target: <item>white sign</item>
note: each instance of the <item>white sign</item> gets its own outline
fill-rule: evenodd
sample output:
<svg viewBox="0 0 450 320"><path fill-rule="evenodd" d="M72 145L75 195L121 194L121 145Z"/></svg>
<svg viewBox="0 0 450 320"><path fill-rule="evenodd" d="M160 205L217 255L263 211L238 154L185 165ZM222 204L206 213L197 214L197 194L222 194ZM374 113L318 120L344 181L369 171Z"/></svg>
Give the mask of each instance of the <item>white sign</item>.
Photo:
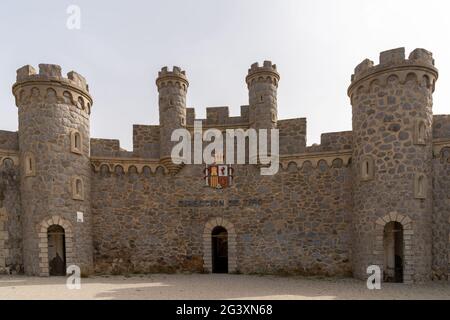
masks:
<svg viewBox="0 0 450 320"><path fill-rule="evenodd" d="M80 223L84 222L84 216L83 212L77 212L77 222L82 222Z"/></svg>

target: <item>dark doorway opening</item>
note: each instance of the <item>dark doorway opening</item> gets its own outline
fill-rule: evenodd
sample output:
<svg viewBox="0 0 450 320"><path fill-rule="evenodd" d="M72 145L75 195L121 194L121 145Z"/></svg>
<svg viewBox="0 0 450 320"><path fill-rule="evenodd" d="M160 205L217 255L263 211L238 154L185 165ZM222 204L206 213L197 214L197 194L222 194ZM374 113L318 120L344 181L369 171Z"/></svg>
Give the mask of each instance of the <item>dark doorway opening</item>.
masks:
<svg viewBox="0 0 450 320"><path fill-rule="evenodd" d="M213 229L212 234L212 269L213 273L228 273L228 233L226 229L222 227L218 226Z"/></svg>
<svg viewBox="0 0 450 320"><path fill-rule="evenodd" d="M66 261L65 238L65 231L61 226L57 225L53 225L48 228L48 247L49 269L49 274L52 276L66 276Z"/></svg>
<svg viewBox="0 0 450 320"><path fill-rule="evenodd" d="M398 222L390 222L385 225L384 232L383 240L384 252L384 282L394 282L399 283L403 282L404 255L403 226Z"/></svg>

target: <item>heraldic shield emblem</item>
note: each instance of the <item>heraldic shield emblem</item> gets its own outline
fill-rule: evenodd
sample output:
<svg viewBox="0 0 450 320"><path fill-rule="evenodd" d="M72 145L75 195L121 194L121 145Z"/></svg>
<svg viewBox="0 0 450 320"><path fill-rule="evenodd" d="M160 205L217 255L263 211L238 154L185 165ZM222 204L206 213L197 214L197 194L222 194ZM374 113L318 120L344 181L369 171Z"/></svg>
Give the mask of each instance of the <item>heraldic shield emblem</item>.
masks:
<svg viewBox="0 0 450 320"><path fill-rule="evenodd" d="M204 171L206 176L204 177L206 185L212 188L220 189L228 187L232 184L233 176L233 169L230 165L220 164L213 164L207 166Z"/></svg>

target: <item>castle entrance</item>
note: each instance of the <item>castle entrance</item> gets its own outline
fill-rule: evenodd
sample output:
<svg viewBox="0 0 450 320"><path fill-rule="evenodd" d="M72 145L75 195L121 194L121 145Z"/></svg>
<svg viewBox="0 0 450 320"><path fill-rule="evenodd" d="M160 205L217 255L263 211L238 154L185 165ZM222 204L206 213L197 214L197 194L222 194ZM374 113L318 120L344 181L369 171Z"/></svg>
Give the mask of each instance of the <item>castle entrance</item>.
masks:
<svg viewBox="0 0 450 320"><path fill-rule="evenodd" d="M53 225L49 227L47 232L48 236L48 247L49 269L49 274L52 276L66 276L66 261L65 238L65 229L58 225Z"/></svg>
<svg viewBox="0 0 450 320"><path fill-rule="evenodd" d="M403 253L404 249L403 234L403 226L399 222L391 221L385 225L383 238L384 254L384 281L389 282L403 282L403 273L404 257Z"/></svg>
<svg viewBox="0 0 450 320"><path fill-rule="evenodd" d="M212 234L212 273L228 273L228 233L226 229L220 226L218 226L213 229Z"/></svg>

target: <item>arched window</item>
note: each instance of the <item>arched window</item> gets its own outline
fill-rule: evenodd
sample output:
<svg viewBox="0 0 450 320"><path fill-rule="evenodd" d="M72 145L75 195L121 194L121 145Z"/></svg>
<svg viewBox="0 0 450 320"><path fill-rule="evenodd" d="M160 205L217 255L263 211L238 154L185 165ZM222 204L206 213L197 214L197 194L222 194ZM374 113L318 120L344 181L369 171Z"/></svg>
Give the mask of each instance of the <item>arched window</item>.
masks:
<svg viewBox="0 0 450 320"><path fill-rule="evenodd" d="M72 189L73 199L78 200L84 200L84 187L83 180L79 177L74 177L72 181Z"/></svg>
<svg viewBox="0 0 450 320"><path fill-rule="evenodd" d="M425 121L420 119L418 119L417 121L416 119L414 134L414 143L419 145L423 145L426 144L426 130Z"/></svg>
<svg viewBox="0 0 450 320"><path fill-rule="evenodd" d="M72 131L71 134L71 152L78 154L82 154L82 137L79 131Z"/></svg>
<svg viewBox="0 0 450 320"><path fill-rule="evenodd" d="M24 169L25 177L35 176L36 174L36 167L34 155L31 153L26 153L24 159Z"/></svg>
<svg viewBox="0 0 450 320"><path fill-rule="evenodd" d="M361 169L360 167L361 173L361 178L363 181L367 181L373 179L374 175L374 161L372 157L373 156L366 155L368 156L364 156L361 161Z"/></svg>
<svg viewBox="0 0 450 320"><path fill-rule="evenodd" d="M85 105L84 100L82 97L78 97L78 107L84 110L85 109Z"/></svg>

